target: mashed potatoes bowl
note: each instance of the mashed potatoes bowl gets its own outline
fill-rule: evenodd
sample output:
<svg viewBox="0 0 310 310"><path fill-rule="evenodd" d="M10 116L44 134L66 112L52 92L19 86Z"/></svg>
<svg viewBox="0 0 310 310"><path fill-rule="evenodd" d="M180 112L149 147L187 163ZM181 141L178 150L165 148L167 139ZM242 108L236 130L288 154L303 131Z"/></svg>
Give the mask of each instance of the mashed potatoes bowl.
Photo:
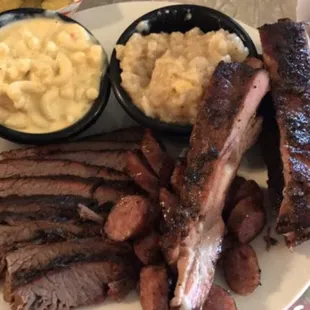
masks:
<svg viewBox="0 0 310 310"><path fill-rule="evenodd" d="M106 54L94 36L85 28L73 20L58 13L39 9L24 8L5 12L0 15L0 30L2 35L7 35L6 39L1 43L3 52L11 48L14 57L2 57L2 63L5 74L2 78L1 102L2 108L9 112L1 122L0 129L0 136L12 141L25 144L37 144L52 143L72 139L92 125L102 113L108 101L110 90L110 84L108 74L108 66ZM7 124L7 121L11 119L17 122L16 117L20 115L23 122ZM45 129L36 121L38 114L40 119L44 119ZM24 37L14 44L14 38L17 34ZM88 93L91 80L94 82L92 94ZM51 29L55 37L51 39L48 34ZM46 107L51 112L50 117L45 114ZM40 32L35 29L38 22L40 26ZM55 96L48 96L51 91L55 91ZM80 111L76 117L71 118L74 113ZM30 89L30 85L40 85ZM43 25L49 28L43 30ZM26 104L21 106L17 102ZM22 43L21 49L17 47ZM20 123L24 128L19 128ZM19 62L23 61L22 67Z"/></svg>
<svg viewBox="0 0 310 310"><path fill-rule="evenodd" d="M246 56L256 56L257 54L254 44L243 28L234 20L218 11L205 7L194 5L175 5L153 11L139 18L126 29L119 39L111 58L110 71L112 86L117 99L130 116L143 125L158 130L172 133L189 134L197 112L197 102L200 102L204 91L204 83L209 80L216 66L219 61L243 61Z"/></svg>

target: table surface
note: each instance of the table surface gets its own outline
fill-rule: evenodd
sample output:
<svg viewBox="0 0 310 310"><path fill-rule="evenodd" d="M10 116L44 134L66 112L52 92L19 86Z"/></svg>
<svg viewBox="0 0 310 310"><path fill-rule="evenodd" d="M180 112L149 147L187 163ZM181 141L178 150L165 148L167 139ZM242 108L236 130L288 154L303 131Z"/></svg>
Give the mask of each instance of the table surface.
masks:
<svg viewBox="0 0 310 310"><path fill-rule="evenodd" d="M236 18L253 27L257 27L265 23L272 22L280 18L287 17L295 19L297 0L169 0L172 2L193 3L208 6L220 10L229 15ZM120 0L84 0L80 8L80 10L100 5L124 2Z"/></svg>
<svg viewBox="0 0 310 310"><path fill-rule="evenodd" d="M192 0L194 1L186 0L169 0L173 2L192 3L201 5L205 5L222 11L227 14L253 27L257 27L265 23L270 23L280 18L287 17L295 20L296 14L296 10L297 0L223 0ZM97 6L122 2L124 2L119 0L84 0L78 11ZM303 296L290 310L310 310L310 288ZM281 309L274 309L277 310L283 310Z"/></svg>

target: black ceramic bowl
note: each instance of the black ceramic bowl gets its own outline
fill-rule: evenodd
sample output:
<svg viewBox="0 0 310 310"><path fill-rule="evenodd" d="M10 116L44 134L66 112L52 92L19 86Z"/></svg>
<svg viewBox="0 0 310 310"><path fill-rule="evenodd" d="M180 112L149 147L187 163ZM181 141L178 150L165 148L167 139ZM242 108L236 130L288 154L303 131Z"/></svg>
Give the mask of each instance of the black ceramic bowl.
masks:
<svg viewBox="0 0 310 310"><path fill-rule="evenodd" d="M42 144L64 142L72 139L95 123L95 122L101 114L106 106L110 95L110 82L107 69L105 69L104 73L101 78L99 97L94 101L90 109L82 118L72 125L61 130L49 133L32 134L19 131L0 125L0 136L11 141L23 144ZM89 30L74 20L56 12L48 11L42 9L28 8L23 8L4 12L0 14L0 28L15 22L31 18L38 18L42 17L47 18L57 18L70 23L76 23L80 25L99 43ZM106 68L107 68L107 64L105 64Z"/></svg>
<svg viewBox="0 0 310 310"><path fill-rule="evenodd" d="M186 32L195 27L199 27L204 32L208 32L214 30L224 29L237 34L248 49L250 56L257 56L257 52L255 46L250 37L247 33L238 23L228 16L218 11L203 6L193 5L173 5L155 10L144 15L132 23L123 33L118 40L116 44L125 44L134 33L138 32L137 27L141 21L148 21L147 31L141 32L144 34L164 32L169 33L176 31ZM181 125L173 123L165 123L147 116L137 107L133 103L126 91L121 87L121 73L120 64L116 57L116 52L114 49L110 63L110 76L113 90L117 99L122 106L131 117L144 126L152 128L152 129L172 134L189 135L193 126L187 125Z"/></svg>

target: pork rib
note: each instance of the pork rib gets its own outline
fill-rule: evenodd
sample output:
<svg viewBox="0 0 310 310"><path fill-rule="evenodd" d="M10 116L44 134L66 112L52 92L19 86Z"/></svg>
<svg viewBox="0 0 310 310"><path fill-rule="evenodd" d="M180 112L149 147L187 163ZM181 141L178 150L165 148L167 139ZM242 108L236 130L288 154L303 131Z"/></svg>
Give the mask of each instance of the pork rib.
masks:
<svg viewBox="0 0 310 310"><path fill-rule="evenodd" d="M268 73L261 68L255 69L246 64L236 63L227 64L222 61L216 69L199 110L198 117L191 136L190 147L187 158L187 165L184 182L181 193L181 205L175 213L175 224L170 232L166 233L167 241L165 245L169 251L178 257L169 261L176 261L178 272L178 281L174 297L171 302L171 306L187 310L201 308L208 295L214 276L215 266L221 247L221 243L224 227L221 216L226 194L239 166L242 155L257 137L261 129L261 120L256 117L256 112L260 102L269 89L269 80ZM169 238L172 234L172 244L169 244Z"/></svg>
<svg viewBox="0 0 310 310"><path fill-rule="evenodd" d="M309 38L307 33L308 23L298 23L285 19L271 25L264 25L259 29L262 43L264 60L271 75L272 91L277 123L280 135L280 149L283 168L284 186L283 196L277 221L277 231L285 236L289 247L299 244L310 237L310 118L310 88L309 84L310 72L310 55Z"/></svg>

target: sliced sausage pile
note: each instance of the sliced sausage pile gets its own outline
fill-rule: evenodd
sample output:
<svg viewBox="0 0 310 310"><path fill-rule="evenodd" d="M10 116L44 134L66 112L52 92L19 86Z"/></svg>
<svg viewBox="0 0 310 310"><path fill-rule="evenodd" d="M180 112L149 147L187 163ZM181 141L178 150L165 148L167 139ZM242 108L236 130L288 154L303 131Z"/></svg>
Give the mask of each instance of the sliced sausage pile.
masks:
<svg viewBox="0 0 310 310"><path fill-rule="evenodd" d="M264 206L264 199L262 191L255 181L251 180L246 180L242 177L237 176L234 181L228 194L225 209L224 207L223 217L226 223L227 233L224 240L223 247L222 260L225 278L227 283L231 290L240 295L250 295L260 284L260 270L256 253L249 243L261 233L266 223L266 216Z"/></svg>

